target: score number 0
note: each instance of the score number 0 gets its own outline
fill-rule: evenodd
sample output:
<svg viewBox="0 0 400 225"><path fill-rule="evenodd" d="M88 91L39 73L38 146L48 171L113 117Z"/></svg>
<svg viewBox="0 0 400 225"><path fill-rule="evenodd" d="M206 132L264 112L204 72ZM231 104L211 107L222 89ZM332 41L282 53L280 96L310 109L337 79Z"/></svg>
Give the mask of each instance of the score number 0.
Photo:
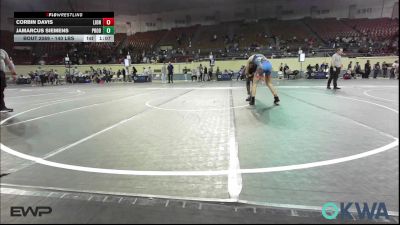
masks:
<svg viewBox="0 0 400 225"><path fill-rule="evenodd" d="M114 26L114 18L103 18L103 26Z"/></svg>
<svg viewBox="0 0 400 225"><path fill-rule="evenodd" d="M103 18L103 34L114 34L114 18Z"/></svg>

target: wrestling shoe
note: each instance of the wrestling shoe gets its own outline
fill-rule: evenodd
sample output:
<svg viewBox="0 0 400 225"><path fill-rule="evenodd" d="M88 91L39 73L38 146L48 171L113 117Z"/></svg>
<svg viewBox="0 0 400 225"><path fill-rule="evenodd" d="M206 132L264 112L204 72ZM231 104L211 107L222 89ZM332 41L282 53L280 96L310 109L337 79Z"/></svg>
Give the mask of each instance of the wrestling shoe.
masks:
<svg viewBox="0 0 400 225"><path fill-rule="evenodd" d="M278 96L275 96L274 99L274 103L275 105L279 105L280 100Z"/></svg>
<svg viewBox="0 0 400 225"><path fill-rule="evenodd" d="M249 100L249 105L255 105L255 97L251 97L250 102Z"/></svg>
<svg viewBox="0 0 400 225"><path fill-rule="evenodd" d="M3 112L13 112L13 109L8 108L4 107L6 108L2 108L0 111Z"/></svg>

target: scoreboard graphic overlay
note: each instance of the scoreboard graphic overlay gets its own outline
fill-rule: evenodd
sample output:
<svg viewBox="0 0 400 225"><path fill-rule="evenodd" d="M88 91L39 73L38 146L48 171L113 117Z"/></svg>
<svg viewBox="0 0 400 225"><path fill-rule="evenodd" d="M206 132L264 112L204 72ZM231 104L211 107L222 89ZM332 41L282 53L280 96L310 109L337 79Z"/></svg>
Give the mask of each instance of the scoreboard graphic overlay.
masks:
<svg viewBox="0 0 400 225"><path fill-rule="evenodd" d="M114 12L14 12L14 42L114 42Z"/></svg>

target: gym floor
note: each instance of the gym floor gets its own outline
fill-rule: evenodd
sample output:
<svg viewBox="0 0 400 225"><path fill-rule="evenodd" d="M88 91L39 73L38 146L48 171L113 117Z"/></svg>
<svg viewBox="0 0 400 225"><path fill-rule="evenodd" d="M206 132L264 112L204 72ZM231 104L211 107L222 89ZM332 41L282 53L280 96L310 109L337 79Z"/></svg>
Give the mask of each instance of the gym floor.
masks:
<svg viewBox="0 0 400 225"><path fill-rule="evenodd" d="M13 201L11 196L22 196L46 190L50 193L79 193L146 198L174 199L203 202L237 203L258 206L297 210L319 210L326 202L383 202L398 223L399 199L399 150L398 146L399 128L399 80L338 80L342 90L326 90L326 80L274 80L282 104L274 107L272 95L263 83L258 86L255 106L249 106L244 82L231 81L219 82L180 82L173 84L150 83L136 84L129 83L93 84L81 84L39 87L23 86L10 86L5 90L6 104L14 113L1 113L1 197L10 199L2 202L2 222L16 222L8 214Z"/></svg>

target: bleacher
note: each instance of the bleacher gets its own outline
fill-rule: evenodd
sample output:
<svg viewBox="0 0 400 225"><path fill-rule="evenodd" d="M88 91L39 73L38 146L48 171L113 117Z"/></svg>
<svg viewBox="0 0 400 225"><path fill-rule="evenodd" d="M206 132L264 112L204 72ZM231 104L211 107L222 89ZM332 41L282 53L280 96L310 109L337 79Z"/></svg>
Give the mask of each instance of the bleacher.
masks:
<svg viewBox="0 0 400 225"><path fill-rule="evenodd" d="M239 48L245 48L253 45L254 46L265 46L269 44L271 44L265 36L265 34L270 34L270 30L266 22L262 21L261 21L257 23L253 22L249 23L244 23L240 24L236 33L239 34Z"/></svg>
<svg viewBox="0 0 400 225"><path fill-rule="evenodd" d="M188 47L189 46L189 42L193 37L197 30L199 26L190 26L192 27L174 28L168 31L158 44L160 46L172 46L175 48L179 48L183 49ZM179 39L180 44L178 43L178 37Z"/></svg>
<svg viewBox="0 0 400 225"><path fill-rule="evenodd" d="M343 20L344 24L345 24L364 35L368 35L371 38L376 41L380 41L393 38L397 33L398 35L399 27L399 20L397 19L382 18L378 19L361 19Z"/></svg>
<svg viewBox="0 0 400 225"><path fill-rule="evenodd" d="M198 34L197 38L193 44L192 42L192 48L196 50L199 49L215 50L224 49L225 47L225 37L229 32L231 28L231 26L235 25L231 23L221 23L223 24L213 25L201 26L198 30ZM214 35L216 35L216 39L214 39Z"/></svg>
<svg viewBox="0 0 400 225"><path fill-rule="evenodd" d="M289 21L282 21L276 20L269 24L271 34L274 36L277 36L284 40L288 40L296 47L300 47L305 48L311 45L318 43L318 39L302 21L295 20Z"/></svg>
<svg viewBox="0 0 400 225"><path fill-rule="evenodd" d="M330 19L305 19L304 21L310 28L312 30L323 40L327 42L331 39L335 39L337 37L356 37L360 36L360 33L354 29L335 19L334 19L328 18Z"/></svg>
<svg viewBox="0 0 400 225"><path fill-rule="evenodd" d="M114 42L115 46L119 46L121 43L122 42L127 38L127 35L124 33L116 33L114 36Z"/></svg>
<svg viewBox="0 0 400 225"><path fill-rule="evenodd" d="M141 51L145 50L146 51L151 49L160 41L162 37L166 34L167 30L161 30L157 31L153 31L136 33L134 35L128 36L127 46L128 45L129 45L133 47L133 48Z"/></svg>

